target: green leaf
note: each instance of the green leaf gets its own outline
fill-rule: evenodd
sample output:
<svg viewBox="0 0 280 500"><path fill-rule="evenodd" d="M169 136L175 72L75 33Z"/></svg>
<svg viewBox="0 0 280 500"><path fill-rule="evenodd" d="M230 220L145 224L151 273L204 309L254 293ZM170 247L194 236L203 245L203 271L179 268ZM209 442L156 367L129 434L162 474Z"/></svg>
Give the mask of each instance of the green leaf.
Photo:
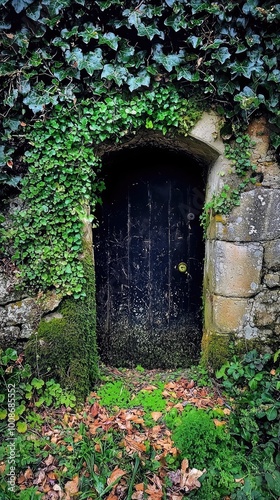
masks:
<svg viewBox="0 0 280 500"><path fill-rule="evenodd" d="M280 473L278 470L274 470L274 471L270 473L270 472L265 473L265 478L267 482L267 484L269 488L275 495L280 496Z"/></svg>
<svg viewBox="0 0 280 500"><path fill-rule="evenodd" d="M278 411L277 410L274 406L270 408L267 412L267 419L270 421L272 421L276 419L278 414Z"/></svg>
<svg viewBox="0 0 280 500"><path fill-rule="evenodd" d="M18 423L17 421L16 427L18 432L21 433L25 433L27 430L27 424L24 422L19 421Z"/></svg>
<svg viewBox="0 0 280 500"><path fill-rule="evenodd" d="M137 77L131 76L127 79L127 83L131 92L143 86L144 86L148 87L150 84L150 76L145 69L144 71L139 72L137 76L135 76Z"/></svg>
<svg viewBox="0 0 280 500"><path fill-rule="evenodd" d="M95 2L100 8L103 11L107 9L113 5L121 5L121 0L96 0L96 2Z"/></svg>
<svg viewBox="0 0 280 500"><path fill-rule="evenodd" d="M220 47L217 51L212 54L212 59L216 59L217 60L222 64L224 64L225 61L231 57L231 55L227 47Z"/></svg>
<svg viewBox="0 0 280 500"><path fill-rule="evenodd" d="M157 35L161 36L161 39L163 37L163 33L160 31L158 29L155 25L145 25L142 23L140 23L136 25L137 31L139 36L143 37L147 37L150 41L151 40L153 39L155 35Z"/></svg>
<svg viewBox="0 0 280 500"><path fill-rule="evenodd" d="M14 8L17 14L21 12L25 9L31 4L33 3L33 0L12 0L12 5Z"/></svg>
<svg viewBox="0 0 280 500"><path fill-rule="evenodd" d="M7 416L7 410L5 409L0 409L0 420L5 420Z"/></svg>
<svg viewBox="0 0 280 500"><path fill-rule="evenodd" d="M201 37L191 36L188 39L188 40L191 44L194 47L192 48L196 48L202 44L202 39Z"/></svg>
<svg viewBox="0 0 280 500"><path fill-rule="evenodd" d="M127 78L128 73L127 69L119 65L107 64L105 64L103 70L101 74L101 78L104 78L108 80L114 80L117 85L120 86Z"/></svg>
<svg viewBox="0 0 280 500"><path fill-rule="evenodd" d="M178 14L174 14L165 19L164 24L169 27L173 28L175 32L177 32L181 29L185 29L187 26L187 22L184 15L182 14L176 15Z"/></svg>
<svg viewBox="0 0 280 500"><path fill-rule="evenodd" d="M178 71L177 72L177 79L180 80L183 78L184 79L187 81L194 82L196 82L200 80L200 76L198 72L197 71L193 73L191 72L189 68L185 67L180 67Z"/></svg>
<svg viewBox="0 0 280 500"><path fill-rule="evenodd" d="M153 60L162 65L168 72L172 72L173 67L179 66L180 64L184 59L184 52L182 51L176 54L171 54L165 55L162 50L162 46L159 44L157 44L154 49Z"/></svg>
<svg viewBox="0 0 280 500"><path fill-rule="evenodd" d="M90 76L92 76L94 72L94 71L103 69L102 58L102 50L98 47L94 52L90 52L86 55L84 56L83 61L81 61L79 65L79 69L85 69Z"/></svg>
<svg viewBox="0 0 280 500"><path fill-rule="evenodd" d="M118 48L118 43L120 39L120 37L111 32L99 36L99 43L108 45L110 48L116 51Z"/></svg>

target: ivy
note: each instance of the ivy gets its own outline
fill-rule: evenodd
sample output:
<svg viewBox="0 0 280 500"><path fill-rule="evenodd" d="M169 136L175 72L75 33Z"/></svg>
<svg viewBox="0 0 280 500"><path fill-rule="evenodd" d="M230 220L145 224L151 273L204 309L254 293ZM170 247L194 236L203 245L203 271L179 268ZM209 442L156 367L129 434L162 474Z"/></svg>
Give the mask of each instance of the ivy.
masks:
<svg viewBox="0 0 280 500"><path fill-rule="evenodd" d="M20 128L17 132L10 124L40 120L57 104L72 103L95 95L102 96L115 91L143 92L147 88L152 89L155 81L163 85L172 81L185 96L196 95L221 111L224 117L235 125L247 123L256 112L267 113L272 129L271 139L275 147L279 147L279 85L280 77L278 57L279 50L278 22L280 15L280 4L267 0L247 0L214 3L210 0L168 0L138 1L102 0L95 2L88 0L1 0L0 5L1 39L0 60L1 99L0 114L3 119L1 140L5 154L0 159L1 181L9 183L18 173L14 162L26 146L25 135ZM12 160L14 165L11 169L7 163Z"/></svg>
<svg viewBox="0 0 280 500"><path fill-rule="evenodd" d="M21 197L24 201L24 207L15 214L13 227L7 236L14 248L14 259L20 271L22 283L31 290L44 291L54 286L59 292L79 298L85 295L84 291L86 280L81 256L83 251L82 231L84 220L92 221L94 216L88 216L86 208L90 205L93 213L101 191L104 187L99 175L101 160L93 148L108 140L118 142L125 136L133 134L146 123L146 128L153 128L164 133L177 129L183 134L187 134L202 112L195 102L189 102L182 98L174 87L163 88L156 84L154 89L146 92L140 96L125 96L117 93L102 100L86 99L76 106L59 104L55 106L51 114L45 122L37 121L27 132L29 147L25 154L25 160L28 165L28 174L23 178Z"/></svg>

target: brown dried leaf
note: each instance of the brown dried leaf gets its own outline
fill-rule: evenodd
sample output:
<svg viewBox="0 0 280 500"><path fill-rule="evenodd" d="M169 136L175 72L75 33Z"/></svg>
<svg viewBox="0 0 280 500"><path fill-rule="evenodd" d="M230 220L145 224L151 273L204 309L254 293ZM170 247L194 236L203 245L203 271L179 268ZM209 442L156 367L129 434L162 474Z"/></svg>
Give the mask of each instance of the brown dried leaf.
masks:
<svg viewBox="0 0 280 500"><path fill-rule="evenodd" d="M118 468L114 470L111 475L109 479L108 477L107 484L110 485L119 479L124 475L126 474L126 471Z"/></svg>
<svg viewBox="0 0 280 500"><path fill-rule="evenodd" d="M65 500L71 500L71 497L75 496L78 492L78 488L79 476L77 475L75 476L74 476L72 480L66 483L64 489L65 487L66 496Z"/></svg>
<svg viewBox="0 0 280 500"><path fill-rule="evenodd" d="M161 417L162 416L162 412L158 412L154 411L155 412L151 412L151 417L152 415L153 420L157 422Z"/></svg>

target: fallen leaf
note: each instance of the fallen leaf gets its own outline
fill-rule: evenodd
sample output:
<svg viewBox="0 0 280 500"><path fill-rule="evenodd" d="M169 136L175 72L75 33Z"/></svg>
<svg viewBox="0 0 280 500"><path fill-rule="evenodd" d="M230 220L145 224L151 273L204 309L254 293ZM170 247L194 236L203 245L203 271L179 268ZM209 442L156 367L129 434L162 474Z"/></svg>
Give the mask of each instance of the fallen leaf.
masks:
<svg viewBox="0 0 280 500"><path fill-rule="evenodd" d="M79 476L77 475L75 476L74 476L72 480L67 482L66 483L64 487L65 488L66 496L65 500L71 500L71 497L77 494L78 492L78 488Z"/></svg>
<svg viewBox="0 0 280 500"><path fill-rule="evenodd" d="M151 412L151 417L152 415L153 420L157 422L161 417L162 416L162 412L158 412L154 411L155 412Z"/></svg>
<svg viewBox="0 0 280 500"><path fill-rule="evenodd" d="M181 466L181 472L183 473L187 472L186 471L189 467L189 461L187 459L183 459Z"/></svg>
<svg viewBox="0 0 280 500"><path fill-rule="evenodd" d="M272 376L276 375L276 370L275 369L271 369L270 373Z"/></svg>
<svg viewBox="0 0 280 500"><path fill-rule="evenodd" d="M224 407L223 412L225 415L230 415L231 414L231 410L229 408L225 408Z"/></svg>
<svg viewBox="0 0 280 500"><path fill-rule="evenodd" d="M44 462L46 466L50 466L53 462L54 461L54 457L50 454L44 461Z"/></svg>
<svg viewBox="0 0 280 500"><path fill-rule="evenodd" d="M218 427L221 426L225 425L227 423L226 421L222 421L217 419L213 419L214 424Z"/></svg>
<svg viewBox="0 0 280 500"><path fill-rule="evenodd" d="M144 491L144 483L142 482L143 483L139 483L135 485L135 489L138 491Z"/></svg>
<svg viewBox="0 0 280 500"><path fill-rule="evenodd" d="M110 478L107 479L107 484L110 485L119 479L124 475L126 474L126 471L118 468L114 470L111 475Z"/></svg>

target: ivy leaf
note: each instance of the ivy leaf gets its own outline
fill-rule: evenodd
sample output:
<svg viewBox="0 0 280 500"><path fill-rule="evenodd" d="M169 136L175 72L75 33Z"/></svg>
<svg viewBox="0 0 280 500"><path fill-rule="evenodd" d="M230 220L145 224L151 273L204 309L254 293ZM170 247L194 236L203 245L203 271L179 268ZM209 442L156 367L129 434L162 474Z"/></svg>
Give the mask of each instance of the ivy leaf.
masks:
<svg viewBox="0 0 280 500"><path fill-rule="evenodd" d="M200 37L192 36L188 38L188 40L191 44L194 47L192 48L196 48L202 44L202 38Z"/></svg>
<svg viewBox="0 0 280 500"><path fill-rule="evenodd" d="M137 28L140 23L141 23L141 19L139 11L127 9L126 8L123 12L123 16L128 18L128 25L130 26L134 26Z"/></svg>
<svg viewBox="0 0 280 500"><path fill-rule="evenodd" d="M212 54L212 59L216 59L222 64L224 64L225 61L231 57L231 55L227 47L220 47L217 51Z"/></svg>
<svg viewBox="0 0 280 500"><path fill-rule="evenodd" d="M99 43L108 45L110 48L116 51L118 48L118 43L120 39L120 37L116 36L114 33L110 32L99 36Z"/></svg>
<svg viewBox="0 0 280 500"><path fill-rule="evenodd" d="M200 80L200 76L198 72L192 73L189 68L184 67L180 67L178 71L177 72L177 79L180 80L183 78L185 80L191 82L196 82Z"/></svg>
<svg viewBox="0 0 280 500"><path fill-rule="evenodd" d="M31 4L33 3L33 0L12 0L12 5L14 8L17 14L21 12L25 9Z"/></svg>
<svg viewBox="0 0 280 500"><path fill-rule="evenodd" d="M121 0L96 0L96 2L95 2L100 8L103 11L107 9L113 5L121 5Z"/></svg>
<svg viewBox="0 0 280 500"><path fill-rule="evenodd" d="M128 73L127 69L119 65L107 64L105 64L103 70L101 74L101 78L104 78L108 80L114 80L117 85L120 86L127 78Z"/></svg>
<svg viewBox="0 0 280 500"><path fill-rule="evenodd" d="M76 47L71 51L67 50L65 54L65 58L68 63L73 63L72 66L77 67L80 69L80 64L81 66L84 57L81 49L77 47Z"/></svg>
<svg viewBox="0 0 280 500"><path fill-rule="evenodd" d="M94 72L94 71L103 69L102 58L102 50L98 47L94 52L90 52L83 57L83 59L78 66L80 70L85 69L90 76L92 76Z"/></svg>
<svg viewBox="0 0 280 500"><path fill-rule="evenodd" d="M71 1L72 0L50 0L47 2L45 1L44 3L48 5L49 13L53 16L54 16L58 15L61 11L62 10L70 5Z"/></svg>
<svg viewBox="0 0 280 500"><path fill-rule="evenodd" d="M34 3L34 4L29 6L26 11L26 15L35 22L39 20L41 12L42 5L39 3Z"/></svg>
<svg viewBox="0 0 280 500"><path fill-rule="evenodd" d="M182 14L176 15L178 14L174 14L165 19L164 24L169 27L173 28L174 31L177 32L181 29L185 29L187 26L187 22L184 15Z"/></svg>
<svg viewBox="0 0 280 500"><path fill-rule="evenodd" d="M244 5L242 8L242 10L245 14L249 14L255 15L256 13L256 8L257 8L259 3L258 0L248 0Z"/></svg>
<svg viewBox="0 0 280 500"><path fill-rule="evenodd" d="M150 83L150 76L145 69L144 71L139 72L137 76L136 77L132 76L129 77L127 81L129 88L129 89L131 92L143 86L144 86L148 87Z"/></svg>
<svg viewBox="0 0 280 500"><path fill-rule="evenodd" d="M117 57L117 61L121 63L126 64L131 63L130 66L133 66L134 64L132 59L135 52L135 51L134 47L128 46L124 46L124 47L118 50Z"/></svg>
<svg viewBox="0 0 280 500"><path fill-rule="evenodd" d="M147 37L150 41L151 40L153 39L155 35L159 35L162 39L163 37L163 32L159 31L157 27L154 25L145 25L142 23L141 23L136 26L137 30L139 36Z"/></svg>
<svg viewBox="0 0 280 500"><path fill-rule="evenodd" d="M280 83L280 71L278 69L274 69L271 73L270 72L267 78L268 81L274 81L276 83Z"/></svg>
<svg viewBox="0 0 280 500"><path fill-rule="evenodd" d="M90 24L85 25L85 30L78 33L78 36L81 37L84 43L88 44L92 38L97 39L98 39L98 28L96 28L92 23L88 23Z"/></svg>
<svg viewBox="0 0 280 500"><path fill-rule="evenodd" d="M162 65L168 72L172 72L173 67L179 66L180 64L184 59L184 53L185 52L181 51L177 54L171 54L165 55L162 50L162 46L158 44L155 47L153 56L153 60Z"/></svg>

